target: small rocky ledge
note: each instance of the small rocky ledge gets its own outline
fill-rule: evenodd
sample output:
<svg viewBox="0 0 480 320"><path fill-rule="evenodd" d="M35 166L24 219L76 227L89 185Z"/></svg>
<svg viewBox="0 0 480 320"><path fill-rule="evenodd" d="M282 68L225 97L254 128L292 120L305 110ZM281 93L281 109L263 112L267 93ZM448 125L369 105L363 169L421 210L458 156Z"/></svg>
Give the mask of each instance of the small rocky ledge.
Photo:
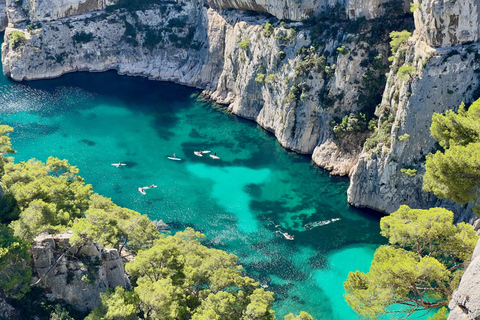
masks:
<svg viewBox="0 0 480 320"><path fill-rule="evenodd" d="M68 241L72 234L68 232L60 235L39 234L35 239L31 250L33 261L34 281L40 281L39 285L45 288L49 299L62 299L82 311L93 310L100 302L99 296L100 292L104 292L109 288L120 286L127 288L131 287L129 281L126 277L124 267L117 249L103 249L96 243L87 244L79 248L71 248Z"/></svg>

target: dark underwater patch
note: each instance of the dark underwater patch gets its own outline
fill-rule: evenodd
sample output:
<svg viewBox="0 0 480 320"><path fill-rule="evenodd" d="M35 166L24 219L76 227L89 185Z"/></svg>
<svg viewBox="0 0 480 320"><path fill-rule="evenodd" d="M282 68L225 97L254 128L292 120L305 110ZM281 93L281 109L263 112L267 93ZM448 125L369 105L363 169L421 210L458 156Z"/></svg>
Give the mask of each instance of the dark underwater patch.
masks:
<svg viewBox="0 0 480 320"><path fill-rule="evenodd" d="M262 191L262 189L260 185L251 183L253 184L248 184L244 187L244 191L250 196L254 198L258 198L261 197Z"/></svg>
<svg viewBox="0 0 480 320"><path fill-rule="evenodd" d="M281 257L277 257L272 259L271 261L261 261L252 263L247 266L258 272L262 273L266 273L273 274L285 280L290 280L303 282L307 279L307 275L302 271L297 269L293 263L285 258Z"/></svg>
<svg viewBox="0 0 480 320"><path fill-rule="evenodd" d="M86 139L81 139L83 140L78 141L85 144L89 146L95 146L96 144L96 143L90 140Z"/></svg>

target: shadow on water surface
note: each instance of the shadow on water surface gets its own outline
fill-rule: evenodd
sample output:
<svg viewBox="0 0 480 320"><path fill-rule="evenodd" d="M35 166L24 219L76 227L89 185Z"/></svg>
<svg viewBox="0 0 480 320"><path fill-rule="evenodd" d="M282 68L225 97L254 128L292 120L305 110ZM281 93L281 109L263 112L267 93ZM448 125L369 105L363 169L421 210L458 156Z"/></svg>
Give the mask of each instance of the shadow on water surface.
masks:
<svg viewBox="0 0 480 320"><path fill-rule="evenodd" d="M172 83L152 81L142 77L119 76L114 70L101 73L78 72L66 74L58 78L38 81L25 81L20 83L13 83L8 79L12 86L25 89L24 95L32 95L39 97L37 102L40 107L33 111L41 117L53 117L63 112L80 114L79 111L91 109L100 103L115 104L119 102L125 106L133 113L140 113L153 116L152 125L156 130L159 137L165 140L171 139L176 133L172 130L179 120L177 113L183 109L188 108L193 101L198 98L198 91L189 87L181 86ZM93 113L86 115L87 120L93 120L98 116Z"/></svg>

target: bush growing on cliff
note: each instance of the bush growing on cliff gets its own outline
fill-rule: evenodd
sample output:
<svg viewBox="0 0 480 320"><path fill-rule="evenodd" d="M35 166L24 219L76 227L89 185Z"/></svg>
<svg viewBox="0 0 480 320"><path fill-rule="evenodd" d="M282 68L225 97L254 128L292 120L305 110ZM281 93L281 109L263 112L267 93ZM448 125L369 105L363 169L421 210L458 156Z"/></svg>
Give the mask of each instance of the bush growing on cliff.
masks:
<svg viewBox="0 0 480 320"><path fill-rule="evenodd" d="M13 132L13 128L9 126L5 125L0 125L0 176L4 174L4 167L6 163L14 161L13 160L13 158L6 156L9 154L15 154L16 152L12 147L12 145L10 139L8 135L9 133Z"/></svg>
<svg viewBox="0 0 480 320"><path fill-rule="evenodd" d="M249 48L251 40L250 39L245 37L239 44L239 46L241 49L246 51Z"/></svg>
<svg viewBox="0 0 480 320"><path fill-rule="evenodd" d="M412 177L416 176L417 173L417 169L409 167L404 167L406 168L401 168L401 172L404 173L409 176Z"/></svg>
<svg viewBox="0 0 480 320"><path fill-rule="evenodd" d="M459 106L458 114L450 110L443 115L436 113L432 116L432 124L430 130L432 135L446 151L443 152L439 150L434 154L427 155L426 162L426 173L424 177L424 190L432 192L439 198L449 198L459 203L465 204L473 200L474 204L473 211L480 216L480 99L473 103L467 111L463 103Z"/></svg>
<svg viewBox="0 0 480 320"><path fill-rule="evenodd" d="M343 55L344 55L348 54L349 50L344 46L339 47L337 48L337 52Z"/></svg>
<svg viewBox="0 0 480 320"><path fill-rule="evenodd" d="M26 38L24 33L20 31L15 30L8 34L9 44L12 49L15 49L26 43Z"/></svg>
<svg viewBox="0 0 480 320"><path fill-rule="evenodd" d="M345 115L340 123L334 123L334 129L333 127L334 134L338 137L347 133L358 132L366 131L367 127L367 114L360 112L358 113L350 113L350 115Z"/></svg>
<svg viewBox="0 0 480 320"><path fill-rule="evenodd" d="M368 273L358 272L350 272L347 280L344 284L346 301L357 313L364 317L375 319L388 312L402 313L404 318L410 317L414 311L429 310L448 305L449 299L454 289L458 286L464 267L463 262L469 259L478 240L477 236L471 225L463 223L453 225L453 213L443 208L432 208L428 210L411 209L403 204L397 211L386 217L382 218L380 223L381 234L389 240L389 244L381 246L376 250L372 264ZM404 306L394 311L395 305Z"/></svg>
<svg viewBox="0 0 480 320"><path fill-rule="evenodd" d="M255 80L256 82L263 83L265 80L265 74L263 73L257 73Z"/></svg>
<svg viewBox="0 0 480 320"><path fill-rule="evenodd" d="M397 52L401 47L405 45L408 39L411 35L411 33L406 30L402 30L404 31L392 31L390 34L391 41L390 42L392 56L388 58L390 62L394 60L393 59Z"/></svg>
<svg viewBox="0 0 480 320"><path fill-rule="evenodd" d="M86 33L85 31L81 31L76 33L75 34L72 38L75 44L76 43L86 43L90 42L93 38L93 34L91 33Z"/></svg>
<svg viewBox="0 0 480 320"><path fill-rule="evenodd" d="M264 31L264 35L265 37L269 37L273 34L275 29L274 30L274 26L270 23L269 24L268 22L263 25Z"/></svg>
<svg viewBox="0 0 480 320"><path fill-rule="evenodd" d="M397 76L403 81L411 81L416 70L415 69L413 66L402 66L398 69L397 74Z"/></svg>

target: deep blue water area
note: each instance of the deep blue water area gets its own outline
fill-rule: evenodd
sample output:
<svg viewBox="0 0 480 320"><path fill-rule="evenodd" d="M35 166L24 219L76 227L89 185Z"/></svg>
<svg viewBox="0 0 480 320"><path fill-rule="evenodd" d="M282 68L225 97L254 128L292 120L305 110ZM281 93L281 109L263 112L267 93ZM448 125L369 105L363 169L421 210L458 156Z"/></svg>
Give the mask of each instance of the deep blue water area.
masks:
<svg viewBox="0 0 480 320"><path fill-rule="evenodd" d="M71 164L79 167L81 176L93 186L94 191L111 198L116 203L165 222L175 231L190 226L206 234L206 244L237 255L247 274L275 293L276 301L274 307L278 319L291 312L307 311L317 319L356 319L355 315L343 299L343 284L349 271L359 270L368 271L374 250L386 241L379 235L379 215L350 207L346 200L347 178L332 177L311 163L310 157L287 151L280 146L274 136L252 122L227 113L225 109L201 98L196 90L176 85L117 75L114 71L99 74L83 73L68 74L58 79L17 83L0 76L0 106L2 122L15 128L11 136L17 162L35 158L44 161L50 156L68 159ZM197 150L209 150L221 158L214 160L206 153L200 158L193 153ZM340 220L308 229L305 225L314 222L335 219ZM154 184L159 188L146 190L145 196L137 188ZM295 236L293 241L286 240L282 232ZM120 161L127 165L118 168L110 164ZM175 161L167 159L174 154L183 160Z"/></svg>

